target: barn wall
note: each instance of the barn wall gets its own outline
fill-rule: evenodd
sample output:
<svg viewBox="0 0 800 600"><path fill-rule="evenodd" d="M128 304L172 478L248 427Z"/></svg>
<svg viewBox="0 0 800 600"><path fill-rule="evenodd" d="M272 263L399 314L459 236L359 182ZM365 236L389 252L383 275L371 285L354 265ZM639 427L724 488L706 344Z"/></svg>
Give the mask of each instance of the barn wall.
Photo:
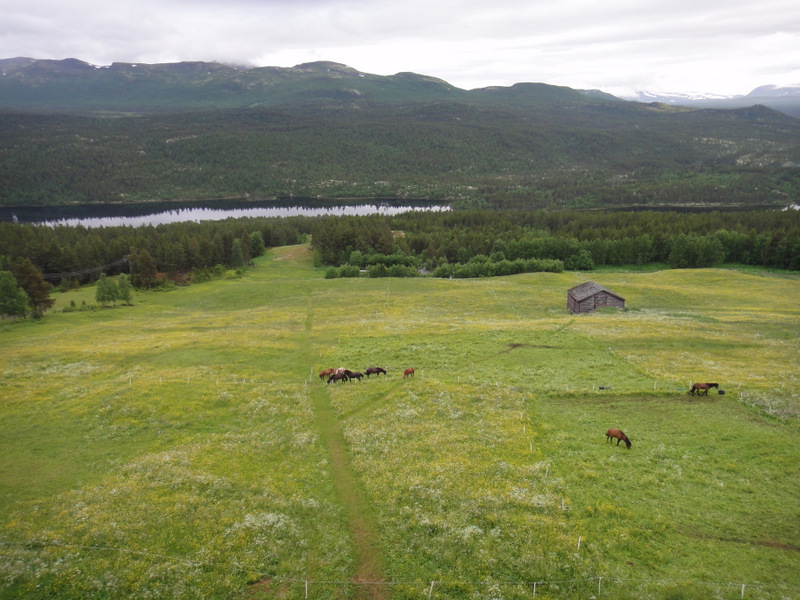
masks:
<svg viewBox="0 0 800 600"><path fill-rule="evenodd" d="M569 311L576 314L593 312L595 309L596 299L596 295L591 296L581 301L579 301L570 295L568 295L567 307ZM625 308L625 303L623 299L606 293L606 306L623 309Z"/></svg>
<svg viewBox="0 0 800 600"><path fill-rule="evenodd" d="M567 307L570 312L577 313L580 309L578 301L570 295L568 295L567 302Z"/></svg>

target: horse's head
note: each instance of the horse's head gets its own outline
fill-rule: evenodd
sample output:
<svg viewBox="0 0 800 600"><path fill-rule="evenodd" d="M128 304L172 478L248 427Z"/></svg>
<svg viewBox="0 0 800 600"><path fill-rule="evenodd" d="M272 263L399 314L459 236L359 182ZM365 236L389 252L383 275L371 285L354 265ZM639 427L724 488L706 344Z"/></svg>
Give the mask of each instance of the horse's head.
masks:
<svg viewBox="0 0 800 600"><path fill-rule="evenodd" d="M632 444L630 440L626 436L624 439L627 449L631 449Z"/></svg>

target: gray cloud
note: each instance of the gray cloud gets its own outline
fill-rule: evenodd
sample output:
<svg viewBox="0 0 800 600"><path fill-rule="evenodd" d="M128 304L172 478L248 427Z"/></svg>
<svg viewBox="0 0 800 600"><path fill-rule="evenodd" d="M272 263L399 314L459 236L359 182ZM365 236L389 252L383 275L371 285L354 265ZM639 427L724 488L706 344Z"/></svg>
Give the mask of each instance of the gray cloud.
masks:
<svg viewBox="0 0 800 600"><path fill-rule="evenodd" d="M159 0L76 0L68 4L55 0L6 0L0 39L0 57L79 58L99 65L114 62L169 62L183 60L215 60L240 64L287 66L312 60L334 60L377 75L411 71L439 77L460 87L469 88L534 81L621 93L642 89L682 92L746 93L761 84L800 84L800 4L773 0L729 2L676 0L656 5L635 0L571 0L567 4L541 0L455 1L406 0L389 4L364 0Z"/></svg>

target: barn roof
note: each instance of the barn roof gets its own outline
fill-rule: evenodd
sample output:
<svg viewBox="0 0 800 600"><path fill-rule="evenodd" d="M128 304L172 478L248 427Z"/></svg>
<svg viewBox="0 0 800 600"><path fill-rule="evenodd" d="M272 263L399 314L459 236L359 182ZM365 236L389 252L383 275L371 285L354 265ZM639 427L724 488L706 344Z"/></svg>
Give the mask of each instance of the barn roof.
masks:
<svg viewBox="0 0 800 600"><path fill-rule="evenodd" d="M568 294L577 300L580 301L590 297L600 292L604 292L612 295L624 301L622 297L610 290L592 281L587 281L568 290Z"/></svg>

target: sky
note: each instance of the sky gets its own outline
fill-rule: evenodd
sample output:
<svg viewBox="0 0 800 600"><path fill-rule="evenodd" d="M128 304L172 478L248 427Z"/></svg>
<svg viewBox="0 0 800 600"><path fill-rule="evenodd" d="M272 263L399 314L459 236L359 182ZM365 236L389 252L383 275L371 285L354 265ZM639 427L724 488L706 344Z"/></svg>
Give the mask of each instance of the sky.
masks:
<svg viewBox="0 0 800 600"><path fill-rule="evenodd" d="M324 60L342 63L366 73L381 75L410 72L436 77L464 89L538 82L580 89L597 89L623 97L638 92L735 95L745 94L762 85L800 85L800 3L796 0L461 0L69 0L0 0L0 58L27 57L39 59L77 58L99 66L115 62L158 63L199 60L241 65L290 67L305 62Z"/></svg>

